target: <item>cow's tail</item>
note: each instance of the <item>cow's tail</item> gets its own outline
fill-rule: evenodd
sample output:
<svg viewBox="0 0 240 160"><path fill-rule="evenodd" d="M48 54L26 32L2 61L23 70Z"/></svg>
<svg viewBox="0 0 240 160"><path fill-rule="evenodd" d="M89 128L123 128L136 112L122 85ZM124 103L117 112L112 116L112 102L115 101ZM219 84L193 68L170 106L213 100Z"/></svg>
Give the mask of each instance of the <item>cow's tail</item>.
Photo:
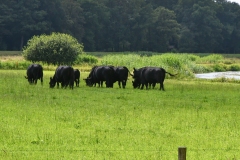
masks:
<svg viewBox="0 0 240 160"><path fill-rule="evenodd" d="M125 68L132 77L133 75L133 73L132 75L128 68L124 66L123 68Z"/></svg>
<svg viewBox="0 0 240 160"><path fill-rule="evenodd" d="M167 73L171 76L176 76L178 74L172 74L168 72L165 71L165 73Z"/></svg>

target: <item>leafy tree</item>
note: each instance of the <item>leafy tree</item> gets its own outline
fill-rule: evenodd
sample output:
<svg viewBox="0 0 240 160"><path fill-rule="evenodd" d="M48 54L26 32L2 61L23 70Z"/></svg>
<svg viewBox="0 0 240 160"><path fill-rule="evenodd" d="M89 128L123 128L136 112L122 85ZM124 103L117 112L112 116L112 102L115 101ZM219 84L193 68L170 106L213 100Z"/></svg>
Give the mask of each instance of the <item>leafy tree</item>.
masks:
<svg viewBox="0 0 240 160"><path fill-rule="evenodd" d="M85 1L81 2L81 6L83 9L83 14L85 22L83 26L84 26L84 33L85 33L83 38L82 41L86 50L91 51L101 51L106 50L109 46L111 42L111 40L109 44L109 38L107 35L109 31L108 29L109 27L109 19L110 15L109 14L109 10L104 3L106 2L91 0L83 0Z"/></svg>
<svg viewBox="0 0 240 160"><path fill-rule="evenodd" d="M25 59L34 62L40 62L40 61L44 63L56 65L67 64L69 65L74 63L74 62L78 57L78 55L83 53L83 45L79 44L77 40L71 36L67 34L59 33L53 33L50 35L45 35L35 36L29 40L27 44L24 48L23 51L23 55Z"/></svg>
<svg viewBox="0 0 240 160"><path fill-rule="evenodd" d="M82 38L84 34L84 30L83 27L84 21L83 10L80 5L80 3L75 0L62 0L61 5L64 12L65 22L64 28L64 33L67 33L71 35L74 35L78 40L80 43L82 40Z"/></svg>
<svg viewBox="0 0 240 160"><path fill-rule="evenodd" d="M180 36L178 46L179 52L181 52L190 53L194 51L196 47L196 44L194 40L194 33L190 31L188 27L183 25L182 26L180 33Z"/></svg>
<svg viewBox="0 0 240 160"><path fill-rule="evenodd" d="M197 44L197 48L196 48L195 52L214 52L217 47L221 42L223 39L221 32L222 34L222 29L223 25L222 24L216 16L216 12L213 10L208 6L203 6L203 7L197 4L193 4L193 11L191 15L191 22L190 27L189 27L192 32L194 32L194 39Z"/></svg>
<svg viewBox="0 0 240 160"><path fill-rule="evenodd" d="M155 9L153 13L153 22L149 31L149 40L152 40L151 44L147 44L150 46L151 46L153 51L164 52L168 51L168 48L171 44L171 42L177 41L179 37L180 26L181 25L177 23L175 14L174 12L163 7L159 7Z"/></svg>

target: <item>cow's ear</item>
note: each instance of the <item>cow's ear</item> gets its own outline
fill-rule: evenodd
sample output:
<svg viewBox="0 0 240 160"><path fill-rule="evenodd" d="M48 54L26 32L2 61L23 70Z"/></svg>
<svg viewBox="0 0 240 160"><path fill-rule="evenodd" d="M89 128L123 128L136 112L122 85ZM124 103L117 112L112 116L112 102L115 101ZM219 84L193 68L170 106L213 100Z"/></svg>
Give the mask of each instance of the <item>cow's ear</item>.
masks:
<svg viewBox="0 0 240 160"><path fill-rule="evenodd" d="M52 80L52 77L50 77L50 80Z"/></svg>
<svg viewBox="0 0 240 160"><path fill-rule="evenodd" d="M134 72L136 70L134 66L133 70L134 68Z"/></svg>

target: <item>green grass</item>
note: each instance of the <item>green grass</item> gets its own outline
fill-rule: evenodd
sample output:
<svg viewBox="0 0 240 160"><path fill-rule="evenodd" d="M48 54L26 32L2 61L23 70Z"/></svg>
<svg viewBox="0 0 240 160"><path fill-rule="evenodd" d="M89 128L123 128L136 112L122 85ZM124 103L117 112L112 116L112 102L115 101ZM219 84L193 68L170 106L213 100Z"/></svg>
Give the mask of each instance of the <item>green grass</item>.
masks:
<svg viewBox="0 0 240 160"><path fill-rule="evenodd" d="M89 87L85 86L83 79L89 74L86 72L82 73L80 88L68 89L50 89L48 85L49 77L53 75L54 71L44 71L44 84L30 85L24 77L26 70L0 70L0 118L0 159L87 159L177 159L177 150L179 146L187 146L187 159L192 159L196 160L209 159L223 160L230 159L240 159L240 122L239 100L240 86L236 83L223 83L198 80L189 81L170 79L166 79L164 84L166 91L159 91L159 84L156 89L144 90L133 89L129 79L126 89L119 89L116 83L112 89L107 88Z"/></svg>
<svg viewBox="0 0 240 160"><path fill-rule="evenodd" d="M0 56L20 56L22 53L22 51L0 51Z"/></svg>

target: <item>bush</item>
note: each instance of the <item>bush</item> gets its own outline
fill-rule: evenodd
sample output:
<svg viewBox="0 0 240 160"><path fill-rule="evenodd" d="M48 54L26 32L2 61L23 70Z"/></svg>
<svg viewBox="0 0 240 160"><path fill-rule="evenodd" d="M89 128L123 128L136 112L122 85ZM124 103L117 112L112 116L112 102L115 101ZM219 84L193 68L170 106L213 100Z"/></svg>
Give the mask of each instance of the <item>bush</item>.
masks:
<svg viewBox="0 0 240 160"><path fill-rule="evenodd" d="M215 64L212 66L214 71L218 72L222 72L227 70L227 69L226 65L220 64Z"/></svg>
<svg viewBox="0 0 240 160"><path fill-rule="evenodd" d="M141 52L137 52L139 56L140 55L142 57L147 56L145 57L149 57L153 55L153 52L147 51L139 51Z"/></svg>
<svg viewBox="0 0 240 160"><path fill-rule="evenodd" d="M77 65L85 63L94 64L98 63L98 59L94 56L83 54L81 55L79 55L77 59L74 63L75 64L79 64Z"/></svg>
<svg viewBox="0 0 240 160"><path fill-rule="evenodd" d="M230 65L228 70L231 71L239 71L240 70L240 66L236 64L232 64L234 65Z"/></svg>
<svg viewBox="0 0 240 160"><path fill-rule="evenodd" d="M50 35L45 35L35 36L29 40L27 44L23 49L23 55L26 60L28 60L32 62L41 62L49 64L57 65L66 64L73 64L76 59L77 59L78 55L83 53L83 45L79 44L77 40L71 36L67 34L59 33L53 33Z"/></svg>
<svg viewBox="0 0 240 160"><path fill-rule="evenodd" d="M210 54L212 55L205 56L199 59L198 59L197 63L215 63L220 62L224 60L224 57L222 55L216 54Z"/></svg>

